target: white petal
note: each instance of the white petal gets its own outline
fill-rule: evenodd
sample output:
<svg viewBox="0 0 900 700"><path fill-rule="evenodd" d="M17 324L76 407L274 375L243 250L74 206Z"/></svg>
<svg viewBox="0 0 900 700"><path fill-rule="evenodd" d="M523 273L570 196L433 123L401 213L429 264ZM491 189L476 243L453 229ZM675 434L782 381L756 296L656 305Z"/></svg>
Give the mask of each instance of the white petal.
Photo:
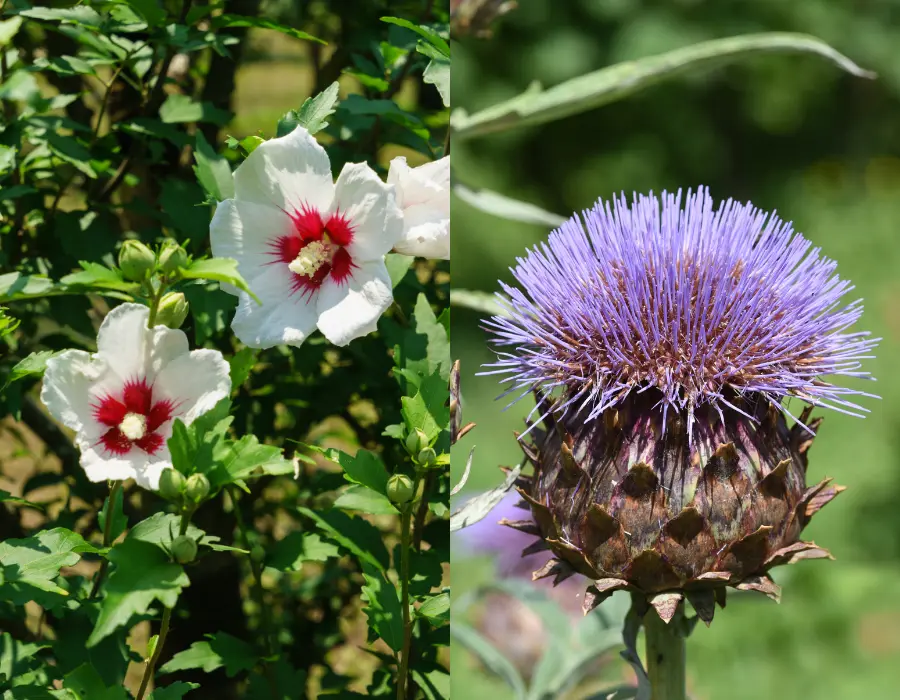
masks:
<svg viewBox="0 0 900 700"><path fill-rule="evenodd" d="M41 399L52 416L84 438L92 441L108 429L93 418L92 402L109 392L120 389L121 381L104 360L94 358L86 352L78 350L68 350L48 360L41 393Z"/></svg>
<svg viewBox="0 0 900 700"><path fill-rule="evenodd" d="M351 277L342 284L337 284L330 278L321 286L317 306L319 314L318 329L335 345L344 346L354 339L375 331L377 327L377 321L392 303L392 286L384 260L372 261L353 269Z"/></svg>
<svg viewBox="0 0 900 700"><path fill-rule="evenodd" d="M158 326L151 329L147 328L149 309L139 304L127 303L114 308L102 322L98 335L98 350L96 357L105 360L115 373L124 381L145 378L152 383L158 371L171 360L190 351L186 335L181 331Z"/></svg>
<svg viewBox="0 0 900 700"><path fill-rule="evenodd" d="M279 237L293 235L294 228L290 217L283 211L273 206L238 200L225 200L218 205L210 226L210 237L213 256L237 259L239 271L245 279L251 279L259 275L262 270L274 261L282 262L277 256L273 256L273 246ZM230 285L223 285L224 290L237 295L239 290Z"/></svg>
<svg viewBox="0 0 900 700"><path fill-rule="evenodd" d="M324 212L331 203L334 191L330 162L325 151L305 128L299 127L286 136L269 140L259 145L237 169L234 174L235 199L271 205L291 213L305 205Z"/></svg>
<svg viewBox="0 0 900 700"><path fill-rule="evenodd" d="M136 479L141 486L147 487L139 478L146 468L151 459L168 459L168 453L166 448L161 449L159 453L153 457L134 446L127 455L117 455L107 452L101 444L84 440L78 440L77 444L81 452L81 465L84 469L89 480L96 482L111 480L124 480L130 478Z"/></svg>
<svg viewBox="0 0 900 700"><path fill-rule="evenodd" d="M348 249L354 263L358 264L379 259L391 250L402 234L402 215L397 204L393 186L385 184L366 163L348 164L344 166L336 183L334 203L328 214L339 213L351 223L354 237Z"/></svg>
<svg viewBox="0 0 900 700"><path fill-rule="evenodd" d="M257 348L267 348L282 344L300 346L316 326L315 297L294 291L292 285L292 273L283 266L274 266L247 284L263 303L259 305L246 294L242 293L232 325L232 330L245 345Z"/></svg>
<svg viewBox="0 0 900 700"><path fill-rule="evenodd" d="M450 161L449 156L413 168L409 167L405 157L395 157L391 162L387 181L396 187L399 206L404 208L419 204L430 204L443 211L449 216Z"/></svg>
<svg viewBox="0 0 900 700"><path fill-rule="evenodd" d="M229 395L231 390L231 383L228 363L219 351L207 349L195 350L172 361L160 372L154 385L154 397L171 400L174 406L174 415L181 419L185 424L189 424L199 416L212 408L221 400Z"/></svg>
<svg viewBox="0 0 900 700"><path fill-rule="evenodd" d="M402 239L393 247L395 251L402 254L435 259L450 259L450 219L448 215L428 205L414 205L404 210L404 231Z"/></svg>
<svg viewBox="0 0 900 700"><path fill-rule="evenodd" d="M143 488L154 491L158 491L161 473L167 469L173 468L171 462L167 460L160 460L159 453L153 457L152 461L148 461L144 467L138 471L135 477L136 483Z"/></svg>

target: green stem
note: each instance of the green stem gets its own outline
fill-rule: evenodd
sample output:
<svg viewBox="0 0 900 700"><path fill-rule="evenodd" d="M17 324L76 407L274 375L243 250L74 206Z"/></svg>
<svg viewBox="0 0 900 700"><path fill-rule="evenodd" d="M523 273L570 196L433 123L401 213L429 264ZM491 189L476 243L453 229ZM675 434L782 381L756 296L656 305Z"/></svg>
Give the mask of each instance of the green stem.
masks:
<svg viewBox="0 0 900 700"><path fill-rule="evenodd" d="M273 657L276 648L272 623L269 609L265 602L265 595L261 578L262 572L260 564L250 555L250 566L253 579L252 584L253 593L260 611L264 642L267 657ZM247 528L237 498L236 489L230 489L228 494L231 498L242 543L247 550L251 549ZM270 663L266 660L264 667L273 700L280 700L281 696L277 677L274 673Z"/></svg>
<svg viewBox="0 0 900 700"><path fill-rule="evenodd" d="M151 299L149 316L148 319L148 328L153 328L155 324L158 311L161 300L165 292L166 288L166 284L161 284L159 289L156 291Z"/></svg>
<svg viewBox="0 0 900 700"><path fill-rule="evenodd" d="M117 479L111 482L108 500L108 507L104 527L103 544L104 548L110 546L112 524L115 505L115 501L119 491L122 487L122 482ZM109 564L108 559L104 558L89 595L89 599L93 599L98 594L103 581L107 573Z"/></svg>
<svg viewBox="0 0 900 700"><path fill-rule="evenodd" d="M401 527L400 566L399 575L401 586L401 606L403 617L403 627L404 631L402 649L399 659L399 668L397 684L397 700L406 700L412 632L412 624L410 614L409 575L409 557L411 541L411 525L415 501L405 504L401 513ZM414 480L413 493L418 494L420 478L418 471Z"/></svg>
<svg viewBox="0 0 900 700"><path fill-rule="evenodd" d="M155 669L162 652L169 629L173 608L166 607L162 617L160 630L155 648L146 666L136 698L136 700L143 700L150 682L153 677ZM179 535L185 535L189 525L193 510L185 510L182 513Z"/></svg>
<svg viewBox="0 0 900 700"><path fill-rule="evenodd" d="M679 634L674 624L665 624L652 608L644 617L647 669L651 687L651 700L686 700L686 659L685 638Z"/></svg>

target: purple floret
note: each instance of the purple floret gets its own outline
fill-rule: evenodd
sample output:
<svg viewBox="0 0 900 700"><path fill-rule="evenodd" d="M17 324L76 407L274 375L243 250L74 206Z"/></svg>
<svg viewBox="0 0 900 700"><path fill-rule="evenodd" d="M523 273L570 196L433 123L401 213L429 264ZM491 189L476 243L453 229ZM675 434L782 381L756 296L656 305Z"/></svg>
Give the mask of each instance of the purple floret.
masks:
<svg viewBox="0 0 900 700"><path fill-rule="evenodd" d="M489 373L502 374L519 398L538 388L549 398L535 410L560 413L585 409L590 421L634 392L658 390L660 409L686 415L690 431L695 409L704 404L741 410L728 400L736 395L754 394L787 412L782 403L787 396L854 415L866 410L847 398L868 394L826 382L826 375L869 377L859 366L877 344L868 332L848 332L863 312L861 299L848 303L842 299L854 287L834 274L837 265L775 215L729 199L717 207L704 187L682 200L681 193L634 197L630 207L624 195L610 202L599 200L593 209L569 220L531 251L512 270L521 288L504 285L500 300L511 316L496 316L486 322L499 357Z"/></svg>

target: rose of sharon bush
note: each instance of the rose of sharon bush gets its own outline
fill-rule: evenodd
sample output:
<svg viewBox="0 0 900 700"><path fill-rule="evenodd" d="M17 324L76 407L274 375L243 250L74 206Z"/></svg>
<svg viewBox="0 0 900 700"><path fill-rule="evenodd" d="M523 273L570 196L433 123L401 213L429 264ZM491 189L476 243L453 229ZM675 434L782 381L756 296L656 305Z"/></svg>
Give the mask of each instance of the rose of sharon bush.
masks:
<svg viewBox="0 0 900 700"><path fill-rule="evenodd" d="M404 227L403 238L393 247L397 252L420 257L444 259L450 259L450 157L445 157L415 168L408 167L405 156L394 158L391 162L387 181L396 187L398 202L404 214Z"/></svg>
<svg viewBox="0 0 900 700"><path fill-rule="evenodd" d="M365 164L346 164L335 183L327 153L305 129L300 126L286 136L270 140L258 146L234 172L235 197L220 203L210 226L213 255L237 259L240 272L262 303L258 304L247 293L239 292L240 302L231 327L240 340L249 346L265 348L281 344L300 346L317 327L333 343L340 346L375 330L378 319L393 301L392 287L384 258L401 237L403 226L393 187L386 184Z"/></svg>
<svg viewBox="0 0 900 700"><path fill-rule="evenodd" d="M190 351L186 334L159 325L148 329L149 308L128 302L112 310L103 321L98 336L98 351L92 354L79 350L67 350L48 361L41 398L52 415L76 432L76 443L81 452L81 463L89 479L95 481L134 478L140 486L156 490L162 470L172 467L166 442L172 433L172 423L177 418L188 424L230 394L229 365L218 351L206 349Z"/></svg>

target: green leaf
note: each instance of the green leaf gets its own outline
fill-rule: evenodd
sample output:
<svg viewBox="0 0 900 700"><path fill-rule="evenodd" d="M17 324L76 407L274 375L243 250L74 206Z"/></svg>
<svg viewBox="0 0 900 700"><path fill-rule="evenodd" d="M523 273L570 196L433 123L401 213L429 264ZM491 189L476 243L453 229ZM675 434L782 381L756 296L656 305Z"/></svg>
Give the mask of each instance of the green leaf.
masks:
<svg viewBox="0 0 900 700"><path fill-rule="evenodd" d="M270 29L300 40L307 40L325 45L328 43L319 38L302 31L277 22L258 17L246 16L234 14L224 14L213 19L214 28L233 27L252 27Z"/></svg>
<svg viewBox="0 0 900 700"><path fill-rule="evenodd" d="M207 641L193 643L190 648L177 654L158 670L161 675L189 669L200 669L208 673L224 666L226 675L230 678L243 671L253 669L259 657L253 646L221 631L213 635L207 635Z"/></svg>
<svg viewBox="0 0 900 700"><path fill-rule="evenodd" d="M52 292L55 286L52 280L40 275L27 275L17 272L12 272L0 275L0 302L12 301L12 300L44 296Z"/></svg>
<svg viewBox="0 0 900 700"><path fill-rule="evenodd" d="M363 562L369 564L382 571L386 570L389 565L389 555L380 532L377 528L370 523L360 518L349 516L339 510L317 512L307 508L299 507L298 512L314 520L320 530L341 546L348 550Z"/></svg>
<svg viewBox="0 0 900 700"><path fill-rule="evenodd" d="M434 84L440 94L445 107L450 107L450 98L451 72L449 59L432 59L427 66L423 74L423 82L430 84Z"/></svg>
<svg viewBox="0 0 900 700"><path fill-rule="evenodd" d="M339 550L337 546L329 542L324 541L317 533L308 533L293 531L281 540L277 541L275 545L270 551L266 560L266 566L282 571L299 571L304 563L310 561L323 562L330 558L339 557Z"/></svg>
<svg viewBox="0 0 900 700"><path fill-rule="evenodd" d="M427 598L416 611L417 616L425 618L434 626L438 626L450 622L450 593L446 591L441 593Z"/></svg>
<svg viewBox="0 0 900 700"><path fill-rule="evenodd" d="M503 679L510 687L518 700L524 700L527 694L525 683L513 664L507 658L476 630L461 620L455 619L450 626L451 636L464 646L484 664L485 668Z"/></svg>
<svg viewBox="0 0 900 700"><path fill-rule="evenodd" d="M396 288L398 284L402 281L415 259L415 257L395 253L391 253L386 256L385 261L393 288Z"/></svg>
<svg viewBox="0 0 900 700"><path fill-rule="evenodd" d="M705 68L719 66L750 55L761 53L812 53L826 58L853 75L870 78L874 76L819 39L805 34L776 32L744 35L702 42L658 55L618 64L571 79L545 91L534 85L519 96L471 115L458 110L451 120L455 138L461 140L521 126L542 124L600 107L633 94L672 77Z"/></svg>
<svg viewBox="0 0 900 700"><path fill-rule="evenodd" d="M46 365L48 360L60 354L60 352L56 352L47 350L49 351L39 351L32 353L12 367L5 383L4 389L14 382L27 377L39 377L43 375L46 369Z"/></svg>
<svg viewBox="0 0 900 700"><path fill-rule="evenodd" d="M19 497L13 496L10 492L0 489L0 502L5 502L28 507L43 511L45 507L40 504L35 503Z"/></svg>
<svg viewBox="0 0 900 700"><path fill-rule="evenodd" d="M427 299L424 294L419 294L414 311L416 333L427 337L427 361L428 373L438 372L444 383L449 382L449 376L452 364L450 350L450 340L448 330L436 317Z"/></svg>
<svg viewBox="0 0 900 700"><path fill-rule="evenodd" d="M109 289L127 292L135 292L139 290L139 284L125 281L118 270L109 268L97 263L79 261L82 270L67 275L60 280L61 284L69 286L79 286Z"/></svg>
<svg viewBox="0 0 900 700"><path fill-rule="evenodd" d="M546 211L532 204L519 201L485 189L473 190L461 184L455 184L452 189L453 194L465 203L482 212L507 220L554 228L561 226L567 220L563 217Z"/></svg>
<svg viewBox="0 0 900 700"><path fill-rule="evenodd" d="M11 634L5 632L0 634L0 688L4 683L3 679L22 679L30 669L37 653L48 646L47 644L25 643L13 638Z"/></svg>
<svg viewBox="0 0 900 700"><path fill-rule="evenodd" d="M156 0L126 0L128 5L136 11L147 23L151 27L155 27L164 23L166 19L166 13Z"/></svg>
<svg viewBox="0 0 900 700"><path fill-rule="evenodd" d="M224 157L216 153L204 137L202 132L198 130L196 136L194 155L196 163L194 170L198 181L206 192L218 201L234 198L234 183L230 166Z"/></svg>
<svg viewBox="0 0 900 700"><path fill-rule="evenodd" d="M491 490L470 499L458 510L451 515L450 524L450 532L454 532L468 526L472 525L486 517L490 512L514 486L515 482L521 471L521 464L508 473L503 484Z"/></svg>
<svg viewBox="0 0 900 700"><path fill-rule="evenodd" d="M192 690L200 688L200 685L196 683L187 683L179 681L164 687L158 687L150 694L150 700L180 700Z"/></svg>
<svg viewBox="0 0 900 700"><path fill-rule="evenodd" d="M19 16L15 16L9 19L0 21L0 48L4 47L9 44L20 28L22 24L22 18Z"/></svg>
<svg viewBox="0 0 900 700"><path fill-rule="evenodd" d="M49 58L45 57L41 57L35 60L33 65L36 69L43 70L49 70L55 73L66 76L83 75L96 75L95 71L91 64L84 60L76 57L63 55Z"/></svg>
<svg viewBox="0 0 900 700"><path fill-rule="evenodd" d="M211 258L194 261L188 269L182 270L182 277L196 279L205 279L230 284L249 294L253 300L260 304L262 303L250 289L245 281L238 271L238 264L236 260L229 258Z"/></svg>
<svg viewBox="0 0 900 700"><path fill-rule="evenodd" d="M397 590L393 584L385 578L382 572L374 569L368 564L363 562L363 577L365 581L361 591L361 599L368 604L362 609L367 616L370 629L387 643L390 648L399 653L403 645L403 615L400 600Z"/></svg>
<svg viewBox="0 0 900 700"><path fill-rule="evenodd" d="M278 121L276 136L281 137L291 132L298 126L303 126L311 134L315 134L328 126L327 117L334 113L339 97L339 83L336 81L316 96L307 98L298 110L291 110Z"/></svg>
<svg viewBox="0 0 900 700"><path fill-rule="evenodd" d="M180 123L207 122L223 126L229 121L231 116L229 112L215 107L207 102L197 102L187 95L174 93L169 95L159 110L159 116L163 123Z"/></svg>
<svg viewBox="0 0 900 700"><path fill-rule="evenodd" d="M231 443L221 449L216 456L217 467L212 471L210 475L213 486L234 483L249 476L258 469L269 474L284 474L293 473L294 469L293 464L284 458L282 448L275 446L260 444L255 435L246 435L239 440Z"/></svg>
<svg viewBox="0 0 900 700"><path fill-rule="evenodd" d="M257 360L258 350L248 347L243 347L229 359L231 381L233 390L236 390L246 382Z"/></svg>
<svg viewBox="0 0 900 700"><path fill-rule="evenodd" d="M510 313L507 309L500 305L495 295L491 293L476 290L452 289L450 296L450 302L451 306L457 306L488 314L509 317Z"/></svg>
<svg viewBox="0 0 900 700"><path fill-rule="evenodd" d="M359 449L353 457L347 453L334 449L328 449L322 451L329 459L341 465L344 471L345 478L349 481L357 484L361 484L377 492L384 494L389 476L387 471L380 457L367 450Z"/></svg>
<svg viewBox="0 0 900 700"><path fill-rule="evenodd" d="M97 670L86 662L66 675L63 681L63 687L76 693L82 698L95 700L131 700L131 696L127 692L124 687L107 687Z"/></svg>
<svg viewBox="0 0 900 700"><path fill-rule="evenodd" d="M116 566L104 587L104 595L95 627L86 643L88 647L93 646L122 626L127 625L133 616L147 613L155 601L169 608L174 606L183 588L191 584L182 566L171 562L165 552L157 545L130 536L110 550L108 558Z"/></svg>
<svg viewBox="0 0 900 700"><path fill-rule="evenodd" d="M395 17L380 17L381 21L403 27L412 31L422 36L445 56L450 59L450 47L446 40L441 37L437 32L427 27L421 25L417 25L407 20Z"/></svg>
<svg viewBox="0 0 900 700"><path fill-rule="evenodd" d="M422 379L418 392L412 397L405 396L401 398L402 407L401 411L409 432L413 431L418 428L424 432L428 438L429 442L433 442L449 425L450 412L447 403L449 396L449 388L446 380L438 372Z"/></svg>
<svg viewBox="0 0 900 700"><path fill-rule="evenodd" d="M379 515L397 515L399 511L384 494L362 485L355 485L349 487L341 493L334 503L334 507Z"/></svg>
<svg viewBox="0 0 900 700"><path fill-rule="evenodd" d="M102 16L86 5L77 5L69 8L54 8L36 7L21 11L18 15L30 18L76 24L94 29L98 29L102 26L103 20Z"/></svg>
<svg viewBox="0 0 900 700"><path fill-rule="evenodd" d="M33 589L65 596L69 593L54 582L59 575L61 568L74 566L85 552L98 553L98 549L84 540L81 536L65 528L58 527L42 531L31 537L20 539L8 539L0 543L0 581L0 597L17 605L23 604L34 596Z"/></svg>

